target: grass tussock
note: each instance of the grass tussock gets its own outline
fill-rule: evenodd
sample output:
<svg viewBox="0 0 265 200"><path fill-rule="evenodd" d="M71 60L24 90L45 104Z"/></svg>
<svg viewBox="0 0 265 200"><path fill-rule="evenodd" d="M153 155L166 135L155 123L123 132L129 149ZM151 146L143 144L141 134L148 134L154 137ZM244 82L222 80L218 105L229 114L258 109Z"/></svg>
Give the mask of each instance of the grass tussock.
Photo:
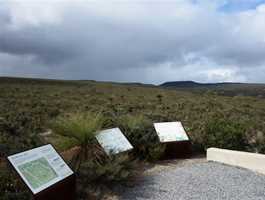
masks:
<svg viewBox="0 0 265 200"><path fill-rule="evenodd" d="M108 156L98 144L95 138L96 134L105 126L105 118L100 114L96 114L90 112L86 113L78 113L72 114L58 118L52 126L53 133L76 140L76 144L78 147L78 149L72 156L70 163L72 167L75 171L77 175L78 181L78 194L80 198L88 195L87 192L87 187L92 187L90 186L94 185L102 186L100 185L105 184L116 182L123 182L129 179L134 177L136 174L137 159L133 158L126 153L122 153L118 155L112 155Z"/></svg>
<svg viewBox="0 0 265 200"><path fill-rule="evenodd" d="M101 153L102 155L101 148L97 144L95 140L95 136L99 130L100 131L104 124L104 119L101 114L85 113L76 113L72 114L58 118L52 126L52 129L55 134L58 134L68 138L76 140L76 144L80 149L73 157L71 162L75 170L78 171L82 163L94 157L98 158Z"/></svg>

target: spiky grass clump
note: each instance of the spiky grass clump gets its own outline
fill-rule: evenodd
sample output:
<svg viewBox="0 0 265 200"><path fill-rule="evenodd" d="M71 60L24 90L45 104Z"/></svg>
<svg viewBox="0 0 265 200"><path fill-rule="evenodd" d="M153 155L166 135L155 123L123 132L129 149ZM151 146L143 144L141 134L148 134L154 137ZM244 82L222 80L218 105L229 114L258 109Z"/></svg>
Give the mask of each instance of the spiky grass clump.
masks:
<svg viewBox="0 0 265 200"><path fill-rule="evenodd" d="M74 168L78 171L82 162L86 162L89 158L90 159L94 157L97 158L98 154L102 154L102 149L98 145L95 140L95 136L99 130L103 127L104 123L104 117L100 114L88 113L82 114L84 113L74 113L76 114L71 114L65 117L61 117L53 124L52 128L55 133L76 140L76 144L80 147L79 150L73 157L72 163Z"/></svg>
<svg viewBox="0 0 265 200"><path fill-rule="evenodd" d="M85 114L72 114L68 116L59 118L53 126L53 131L56 133L76 140L79 149L73 157L72 162L72 166L75 170L77 175L78 189L78 196L83 197L87 196L90 193L88 189L92 187L99 188L107 183L114 182L122 182L126 181L132 177L136 174L136 161L127 154L111 155L109 156L105 154L103 150L99 145L95 138L96 134L104 127L105 123L104 117L100 114L87 113Z"/></svg>

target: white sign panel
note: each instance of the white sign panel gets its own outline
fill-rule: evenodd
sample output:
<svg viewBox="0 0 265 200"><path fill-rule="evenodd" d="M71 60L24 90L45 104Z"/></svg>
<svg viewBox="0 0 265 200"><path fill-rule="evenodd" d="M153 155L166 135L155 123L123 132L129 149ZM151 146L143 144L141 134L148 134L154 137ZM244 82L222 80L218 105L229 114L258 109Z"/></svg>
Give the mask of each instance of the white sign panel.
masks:
<svg viewBox="0 0 265 200"><path fill-rule="evenodd" d="M8 157L8 159L19 174L30 189L35 194L62 180L63 179L73 174L73 172L64 161L51 145L47 145L30 150L13 155Z"/></svg>
<svg viewBox="0 0 265 200"><path fill-rule="evenodd" d="M103 148L108 155L111 154L115 154L133 149L132 145L130 143L127 139L123 134L119 128L112 128L114 129L109 129L101 131L96 137L99 143Z"/></svg>
<svg viewBox="0 0 265 200"><path fill-rule="evenodd" d="M182 122L164 122L162 123L154 123L154 126L157 133L161 142L166 142L183 141L188 141L189 139L181 123Z"/></svg>

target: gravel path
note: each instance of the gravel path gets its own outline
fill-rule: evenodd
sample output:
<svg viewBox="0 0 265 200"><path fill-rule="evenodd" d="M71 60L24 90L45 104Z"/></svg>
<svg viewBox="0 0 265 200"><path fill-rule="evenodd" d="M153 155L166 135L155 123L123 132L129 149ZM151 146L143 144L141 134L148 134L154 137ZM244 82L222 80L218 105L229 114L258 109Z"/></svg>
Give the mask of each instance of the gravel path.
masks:
<svg viewBox="0 0 265 200"><path fill-rule="evenodd" d="M129 187L120 189L120 199L125 200L143 200L147 199L158 200L265 200L265 176L253 172L248 170L233 167L211 162L199 162L201 163L192 164L188 166L174 167L166 167L165 170L158 170L157 173L147 173L145 177L134 187L129 188Z"/></svg>

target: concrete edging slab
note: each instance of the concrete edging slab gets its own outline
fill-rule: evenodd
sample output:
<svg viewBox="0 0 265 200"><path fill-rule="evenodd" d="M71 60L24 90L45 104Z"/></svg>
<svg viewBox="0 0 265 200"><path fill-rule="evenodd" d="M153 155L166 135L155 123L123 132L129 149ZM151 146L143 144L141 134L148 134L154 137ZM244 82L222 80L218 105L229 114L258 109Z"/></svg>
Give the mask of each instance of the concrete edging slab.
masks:
<svg viewBox="0 0 265 200"><path fill-rule="evenodd" d="M263 154L245 152L230 150L215 148L208 148L207 151L207 161L213 161L234 166L245 168L260 173L265 174L265 155Z"/></svg>

